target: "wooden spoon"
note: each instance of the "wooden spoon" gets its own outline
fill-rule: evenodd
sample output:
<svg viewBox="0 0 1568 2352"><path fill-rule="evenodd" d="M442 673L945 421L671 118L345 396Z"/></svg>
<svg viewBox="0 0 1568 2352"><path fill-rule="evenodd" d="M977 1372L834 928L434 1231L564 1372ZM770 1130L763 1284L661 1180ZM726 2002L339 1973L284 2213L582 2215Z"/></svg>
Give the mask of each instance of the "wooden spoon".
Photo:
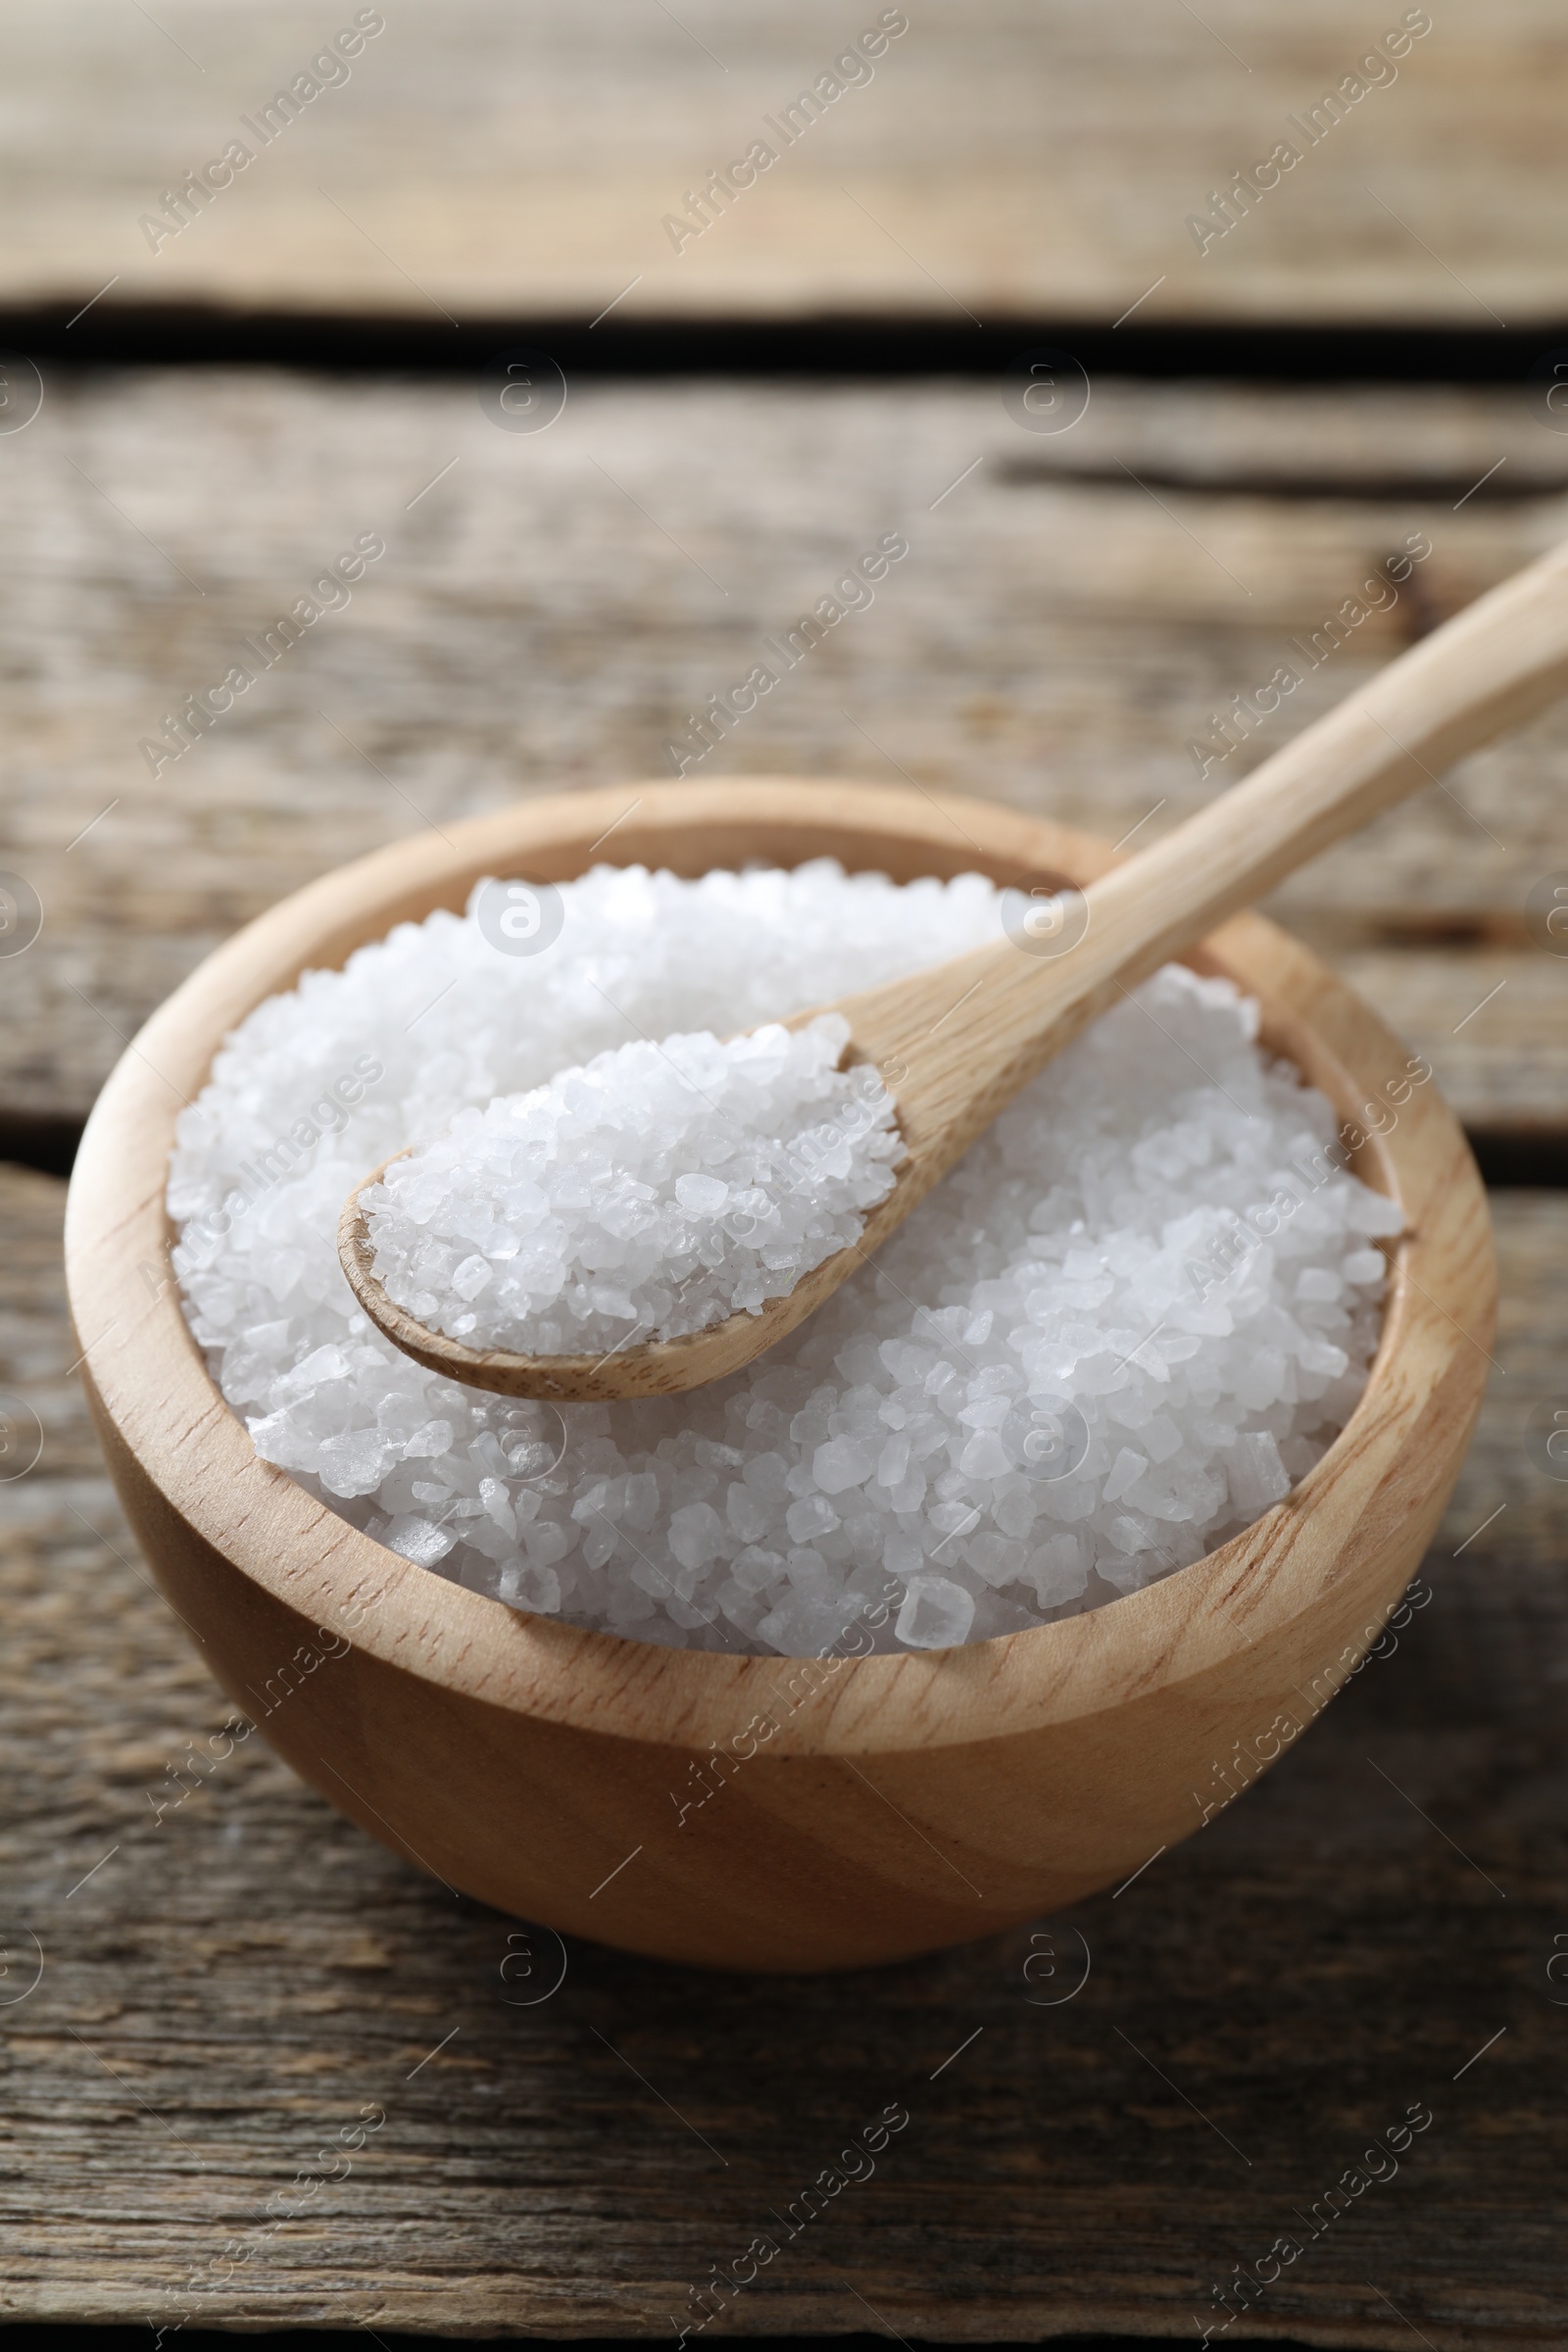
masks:
<svg viewBox="0 0 1568 2352"><path fill-rule="evenodd" d="M861 1264L1049 1060L1137 983L1316 855L1511 724L1536 714L1568 687L1568 541L1418 643L1217 801L1079 893L1036 898L1003 940L940 965L837 1002L852 1030L844 1063L876 1063L893 1095L908 1155L889 1196L868 1213L860 1240L812 1270L788 1295L692 1335L620 1347L604 1354L542 1358L472 1348L425 1327L395 1305L377 1280L360 1194L382 1176L378 1168L348 1196L338 1229L339 1257L359 1302L389 1341L427 1368L480 1389L513 1396L583 1400L674 1394L729 1375L790 1332ZM825 1007L800 1011L785 1025L798 1028Z"/></svg>

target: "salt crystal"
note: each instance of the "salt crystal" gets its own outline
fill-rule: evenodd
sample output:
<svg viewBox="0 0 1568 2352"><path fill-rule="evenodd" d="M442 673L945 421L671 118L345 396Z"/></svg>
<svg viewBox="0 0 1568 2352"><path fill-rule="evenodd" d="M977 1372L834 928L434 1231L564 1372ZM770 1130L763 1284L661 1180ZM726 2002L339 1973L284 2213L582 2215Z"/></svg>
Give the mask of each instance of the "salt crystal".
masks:
<svg viewBox="0 0 1568 2352"><path fill-rule="evenodd" d="M860 1485L871 1475L873 1456L865 1446L847 1438L833 1439L815 1449L811 1465L816 1484L824 1494L831 1496Z"/></svg>
<svg viewBox="0 0 1568 2352"><path fill-rule="evenodd" d="M901 1641L909 1647L931 1649L956 1645L965 1640L975 1615L974 1594L946 1577L922 1577L911 1582L898 1616L896 1630Z"/></svg>
<svg viewBox="0 0 1568 2352"><path fill-rule="evenodd" d="M1269 1431L1239 1435L1228 1473L1232 1498L1238 1511L1248 1518L1255 1517L1290 1491L1291 1480L1285 1470L1276 1439Z"/></svg>
<svg viewBox="0 0 1568 2352"><path fill-rule="evenodd" d="M668 1538L669 1549L680 1564L689 1569L698 1569L724 1550L724 1530L716 1514L706 1500L689 1504L674 1512L669 1523Z"/></svg>
<svg viewBox="0 0 1568 2352"><path fill-rule="evenodd" d="M381 1540L391 1548L417 1565L432 1567L445 1557L456 1542L455 1535L416 1515L398 1516L381 1533Z"/></svg>

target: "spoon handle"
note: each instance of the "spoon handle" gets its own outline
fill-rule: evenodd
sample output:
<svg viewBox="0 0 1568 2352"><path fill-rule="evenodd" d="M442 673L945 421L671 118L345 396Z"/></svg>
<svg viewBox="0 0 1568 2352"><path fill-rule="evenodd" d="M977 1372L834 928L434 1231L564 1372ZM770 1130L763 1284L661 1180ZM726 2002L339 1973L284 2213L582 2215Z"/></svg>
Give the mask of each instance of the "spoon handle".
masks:
<svg viewBox="0 0 1568 2352"><path fill-rule="evenodd" d="M1145 948L1140 969L1147 971L1271 889L1329 845L1359 828L1495 735L1532 717L1568 689L1568 541L1564 541L1416 643L1226 793L1162 839L1091 885L1088 895L1102 927L1118 926L1129 917Z"/></svg>
<svg viewBox="0 0 1568 2352"><path fill-rule="evenodd" d="M945 1173L1013 1096L1083 1027L1126 991L1338 839L1355 830L1498 732L1539 712L1568 688L1568 541L1446 622L1258 766L1252 774L1161 839L1091 883L1057 940L1002 942L845 1002L856 1058L877 1062L894 1094L910 1159L897 1190L899 1215ZM864 1247L880 1238L873 1211Z"/></svg>

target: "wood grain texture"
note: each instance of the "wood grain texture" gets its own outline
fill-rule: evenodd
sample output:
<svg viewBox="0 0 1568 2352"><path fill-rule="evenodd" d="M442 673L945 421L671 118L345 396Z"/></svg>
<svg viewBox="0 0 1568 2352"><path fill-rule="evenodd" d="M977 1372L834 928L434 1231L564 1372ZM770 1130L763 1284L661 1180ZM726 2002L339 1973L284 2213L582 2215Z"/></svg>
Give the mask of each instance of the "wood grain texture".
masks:
<svg viewBox="0 0 1568 2352"><path fill-rule="evenodd" d="M1114 2328L1183 2337L1216 2315L1210 2286L1262 2256L1415 2099L1435 2114L1392 2181L1364 2192L1263 2295L1246 2336L1394 2351L1415 2326L1442 2352L1556 2344L1565 2332L1561 1987L1545 1975L1564 1917L1563 1494L1530 1460L1521 1430L1530 1409L1562 1399L1560 1336L1568 1306L1568 1208L1560 1196L1501 1195L1494 1203L1503 1283L1497 1363L1475 1444L1404 1625L1273 1772L1123 1892L969 1949L846 1982L701 1977L571 1939L565 1983L536 2005L560 1969L555 1944L441 1888L349 1826L254 1738L203 1773L233 1712L146 1574L100 1465L72 1360L60 1273L61 1184L0 1169L0 1384L32 1399L48 1439L36 1470L0 1490L0 1720L7 1978L0 1982L0 2309L6 2318L581 2334L677 2335L693 2289L737 2258L891 2100L911 2114L867 2181L848 2189L734 2300L723 2332L870 2331L988 2341ZM318 2156L370 2107L387 2116L349 2169ZM46 1954L37 1988L13 1998L31 1971L29 1928Z"/></svg>
<svg viewBox="0 0 1568 2352"><path fill-rule="evenodd" d="M32 879L46 907L39 943L0 968L0 1115L81 1117L126 1038L220 937L317 873L388 840L538 791L670 770L692 711L730 688L885 530L906 528L911 553L691 772L816 772L985 794L1136 845L1200 806L1426 628L1539 553L1564 529L1568 446L1512 393L1270 391L1097 383L1088 415L1061 439L1026 435L986 388L582 387L542 436L499 432L463 385L348 383L216 371L54 381L37 422L0 443L9 517L0 580L10 789L0 809L0 864ZM1468 1122L1568 1126L1567 965L1532 944L1524 905L1538 879L1568 864L1559 814L1568 786L1568 720L1547 714L1287 885L1274 906L1434 1061L1442 1087ZM388 553L195 747L154 779L136 747L185 696L216 681L336 555L374 527ZM1203 779L1189 744L1215 741L1210 715L1261 687L1413 531L1433 554ZM1050 478L1014 478L1021 461L1059 467ZM1344 495L1293 495L1328 478Z"/></svg>
<svg viewBox="0 0 1568 2352"><path fill-rule="evenodd" d="M1295 129L1402 18L1336 0L1288 16L1258 0L1217 0L1200 15L1142 0L1108 13L1082 0L926 0L902 35L793 142L766 126L884 12L804 0L787 11L700 0L674 13L617 0L552 9L542 0L403 0L351 64L274 133L257 117L355 17L288 1L266 12L173 0L150 17L97 0L64 0L9 24L2 66L15 102L1 189L18 227L5 252L0 300L80 306L115 278L110 300L456 318L595 317L618 295L622 314L789 318L825 313L1116 318L1143 297L1138 318L1451 320L1466 326L1562 318L1568 282L1552 226L1565 195L1558 124L1567 74L1561 19L1546 0L1453 0L1330 122ZM687 193L761 136L778 161L677 251L663 220L688 212ZM1187 221L1284 140L1301 159L1203 252ZM177 235L156 237L164 191L238 136L253 157L220 193L188 199Z"/></svg>

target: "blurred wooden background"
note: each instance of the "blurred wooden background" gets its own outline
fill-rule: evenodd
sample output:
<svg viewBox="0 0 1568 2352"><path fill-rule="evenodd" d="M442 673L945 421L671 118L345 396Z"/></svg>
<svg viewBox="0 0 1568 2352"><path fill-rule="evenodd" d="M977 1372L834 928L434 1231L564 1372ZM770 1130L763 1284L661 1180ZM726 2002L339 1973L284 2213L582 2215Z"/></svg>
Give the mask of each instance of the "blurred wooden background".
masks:
<svg viewBox="0 0 1568 2352"><path fill-rule="evenodd" d="M256 1742L161 1822L152 1795L229 1708L146 1579L85 1424L57 1269L64 1165L98 1085L151 1007L230 929L312 876L381 842L534 792L669 774L668 741L880 532L902 528L910 554L699 772L793 770L987 794L1119 837L1169 826L1391 656L1568 528L1568 440L1546 396L1568 307L1560 238L1568 24L1542 0L1449 6L1201 256L1187 224L1403 20L1326 1L1303 18L1243 0L929 4L760 181L677 254L660 223L883 12L633 0L391 5L338 80L156 251L138 223L357 17L215 0L66 0L0 26L7 242L0 256L0 863L42 899L42 936L0 965L0 1389L43 1425L41 1460L0 1487L0 2319L658 2336L868 2112L899 2096L912 2111L896 2158L732 2309L726 2330L962 2339L1200 2335L1235 2264L1251 2264L1412 2099L1436 2114L1409 2162L1271 2286L1239 2332L1257 2342L1470 2348L1562 2342L1564 1879L1564 1485L1548 1473L1540 1417L1568 1402L1568 960L1548 952L1530 895L1568 867L1568 710L1481 756L1290 884L1274 906L1424 1052L1496 1174L1504 1307L1483 1428L1404 1629L1276 1773L1129 1889L1039 1927L1071 1998L1044 2007L1030 1933L851 1982L710 1981L581 1945L550 1997L551 1939L451 1896L325 1809ZM365 532L386 553L210 733L155 775L139 746ZM635 380L572 360L564 413L540 432L502 429L489 354L585 353L628 319L649 355L709 323L707 371ZM384 373L162 364L175 313L220 352L227 322L270 314L295 354L359 318L410 363ZM1372 382L1287 380L1264 329L1321 330L1315 376L1350 330L1452 330L1455 378ZM821 323L920 322L945 371L880 382L833 375ZM351 2172L274 2228L267 2206L368 2101L388 2123ZM1310 666L1312 634L1413 543L1428 548L1397 593ZM1221 760L1216 721L1285 662L1308 674ZM1023 416L1000 367L1046 349L1064 407ZM724 372L725 334L762 324L797 373ZM1151 380L1149 327L1189 336L1190 374ZM1226 327L1229 377L1202 364L1204 326ZM430 337L482 356L433 373Z"/></svg>
<svg viewBox="0 0 1568 2352"><path fill-rule="evenodd" d="M832 312L1114 318L1143 295L1148 318L1542 322L1568 313L1568 265L1557 230L1568 189L1560 112L1568 25L1549 0L1441 0L1431 12L1329 0L1290 13L1254 0L908 0L907 29L702 237L675 250L661 223L712 168L724 167L884 13L880 2L662 0L387 0L385 26L265 150L243 127L360 12L288 1L264 9L235 0L57 0L51 9L14 14L0 39L10 98L0 194L14 226L0 270L0 301L85 300L115 274L118 299L420 315L592 318L617 295L644 316L788 317ZM167 188L238 136L257 156L197 220L154 250L138 223ZM1286 139L1302 158L1232 233L1200 253L1185 220ZM1311 146L1288 125L1350 76L1364 88ZM1411 16L1432 26L1384 67L1356 68Z"/></svg>

